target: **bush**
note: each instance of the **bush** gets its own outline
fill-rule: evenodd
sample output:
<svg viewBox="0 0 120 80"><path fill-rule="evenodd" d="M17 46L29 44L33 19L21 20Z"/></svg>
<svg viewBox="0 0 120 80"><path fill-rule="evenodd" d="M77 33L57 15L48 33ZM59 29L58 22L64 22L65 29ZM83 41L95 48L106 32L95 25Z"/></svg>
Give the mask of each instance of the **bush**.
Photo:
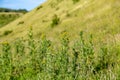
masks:
<svg viewBox="0 0 120 80"><path fill-rule="evenodd" d="M60 18L55 14L53 17L51 25L51 27L53 27L59 24L60 22Z"/></svg>
<svg viewBox="0 0 120 80"><path fill-rule="evenodd" d="M42 5L40 6L35 10L38 10L44 7Z"/></svg>
<svg viewBox="0 0 120 80"><path fill-rule="evenodd" d="M71 14L67 12L66 15L66 17L70 17L71 15Z"/></svg>
<svg viewBox="0 0 120 80"><path fill-rule="evenodd" d="M20 21L18 24L18 25L23 24L24 24L24 21Z"/></svg>
<svg viewBox="0 0 120 80"><path fill-rule="evenodd" d="M72 0L74 4L75 3L76 3L80 1L81 0Z"/></svg>
<svg viewBox="0 0 120 80"><path fill-rule="evenodd" d="M3 34L5 35L8 35L14 31L11 30L6 30L6 32L5 30Z"/></svg>

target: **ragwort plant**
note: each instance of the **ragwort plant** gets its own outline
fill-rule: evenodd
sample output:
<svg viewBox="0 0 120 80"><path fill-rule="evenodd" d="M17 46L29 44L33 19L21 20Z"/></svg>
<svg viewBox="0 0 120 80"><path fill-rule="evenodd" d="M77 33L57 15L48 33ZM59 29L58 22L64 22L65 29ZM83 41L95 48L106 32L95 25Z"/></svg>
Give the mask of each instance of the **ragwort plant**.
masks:
<svg viewBox="0 0 120 80"><path fill-rule="evenodd" d="M79 37L80 38L71 45L70 43L69 34L67 31L62 32L59 39L60 41L60 46L56 45L52 45L54 44L49 40L47 38L45 34L42 34L39 40L34 39L32 28L29 31L28 35L28 39L26 41L22 39L18 39L12 43L5 42L1 44L0 49L1 47L0 62L0 79L3 80L107 80L105 79L112 80L119 80L119 72L117 71L119 68L119 62L117 56L118 58L119 51L114 51L117 50L116 45L114 49L109 43L103 44L105 43L100 43L100 45L97 44L93 42L93 35L88 35L88 37L85 36L83 31L80 32Z"/></svg>

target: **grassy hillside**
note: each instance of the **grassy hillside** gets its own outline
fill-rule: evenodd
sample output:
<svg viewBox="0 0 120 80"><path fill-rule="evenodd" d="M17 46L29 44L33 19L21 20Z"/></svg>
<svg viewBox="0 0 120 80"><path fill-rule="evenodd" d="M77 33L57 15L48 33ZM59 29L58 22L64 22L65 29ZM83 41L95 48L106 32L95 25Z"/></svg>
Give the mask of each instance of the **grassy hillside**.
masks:
<svg viewBox="0 0 120 80"><path fill-rule="evenodd" d="M0 28L11 22L16 19L23 15L22 13L9 12L0 12Z"/></svg>
<svg viewBox="0 0 120 80"><path fill-rule="evenodd" d="M0 8L0 28L11 22L24 14L28 12L26 9L17 9L19 10L14 9L4 8Z"/></svg>
<svg viewBox="0 0 120 80"><path fill-rule="evenodd" d="M0 28L4 26L18 18L29 11L25 10L27 9L17 9L19 10L14 9L4 8L0 8Z"/></svg>
<svg viewBox="0 0 120 80"><path fill-rule="evenodd" d="M3 80L27 80L25 79L32 80L73 80L120 80L120 0L64 0L47 0L45 3L39 6L30 12L9 24L1 28L0 29L0 64L1 62L0 69L1 67L0 74L0 79Z"/></svg>
<svg viewBox="0 0 120 80"><path fill-rule="evenodd" d="M4 27L0 29L0 32L1 36L4 32L5 31L10 30L14 31L12 33L6 36L1 37L2 40L7 40L5 39L9 38L13 39L19 37L26 36L27 32L28 31L30 26L32 26L35 33L34 35L37 37L40 37L38 36L42 33L48 34L46 35L51 39L55 39L58 35L60 33L65 30L66 30L71 33L70 34L70 35L76 37L76 33L77 35L81 29L82 30L89 33L92 33L99 37L106 37L106 36L111 34L117 36L115 35L119 36L119 32L120 30L119 26L120 26L119 20L120 14L120 1L118 0L103 0L99 1L95 0L81 0L75 3L73 1L75 0L67 0L69 1L63 0L62 1L56 0L48 0L43 4L17 20ZM52 27L51 26L53 18L54 15L58 15L56 16L60 19L59 24ZM19 24L20 23L22 24Z"/></svg>

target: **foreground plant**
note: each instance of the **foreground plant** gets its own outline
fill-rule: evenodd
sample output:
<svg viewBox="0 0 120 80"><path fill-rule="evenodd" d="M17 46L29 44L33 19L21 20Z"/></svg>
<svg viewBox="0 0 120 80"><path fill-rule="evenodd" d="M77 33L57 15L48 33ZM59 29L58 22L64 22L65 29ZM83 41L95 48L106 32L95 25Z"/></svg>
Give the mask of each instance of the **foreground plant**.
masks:
<svg viewBox="0 0 120 80"><path fill-rule="evenodd" d="M93 36L94 35L88 35L88 37L84 36L84 32L82 31L80 32L79 37L72 45L70 43L69 34L67 31L63 31L60 35L60 43L56 45L55 45L49 40L47 38L45 34L42 34L39 40L34 39L33 35L32 28L31 28L28 34L28 38L27 40L23 40L22 38L10 43L6 42L3 42L0 46L1 51L0 56L0 79L3 80L42 80L91 80L107 80L105 79L112 80L118 80L120 79L119 74L120 76L119 69L120 71L119 64L119 46L116 46L116 44L114 41L114 47L113 44L108 42L104 43L103 42L99 43L94 43Z"/></svg>

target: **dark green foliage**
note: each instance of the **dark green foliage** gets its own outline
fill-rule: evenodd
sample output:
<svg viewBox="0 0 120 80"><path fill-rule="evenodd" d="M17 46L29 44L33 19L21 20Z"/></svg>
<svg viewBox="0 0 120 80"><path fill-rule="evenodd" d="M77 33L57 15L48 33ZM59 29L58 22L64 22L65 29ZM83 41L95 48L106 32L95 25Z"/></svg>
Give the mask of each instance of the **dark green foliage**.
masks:
<svg viewBox="0 0 120 80"><path fill-rule="evenodd" d="M51 27L53 27L59 24L60 22L60 18L55 14L52 19Z"/></svg>
<svg viewBox="0 0 120 80"><path fill-rule="evenodd" d="M29 12L25 9L18 9L18 10L6 8L0 8L0 12L15 12L24 13Z"/></svg>
<svg viewBox="0 0 120 80"><path fill-rule="evenodd" d="M74 4L80 1L81 0L72 0Z"/></svg>
<svg viewBox="0 0 120 80"><path fill-rule="evenodd" d="M26 9L17 9L19 10L15 10L15 12L21 13L25 13L24 14L28 12Z"/></svg>
<svg viewBox="0 0 120 80"><path fill-rule="evenodd" d="M20 21L18 24L18 25L23 24L24 24L24 21Z"/></svg>
<svg viewBox="0 0 120 80"><path fill-rule="evenodd" d="M38 10L44 7L42 5L40 6L35 10Z"/></svg>
<svg viewBox="0 0 120 80"><path fill-rule="evenodd" d="M3 35L8 35L14 31L11 30L8 30L4 31Z"/></svg>

